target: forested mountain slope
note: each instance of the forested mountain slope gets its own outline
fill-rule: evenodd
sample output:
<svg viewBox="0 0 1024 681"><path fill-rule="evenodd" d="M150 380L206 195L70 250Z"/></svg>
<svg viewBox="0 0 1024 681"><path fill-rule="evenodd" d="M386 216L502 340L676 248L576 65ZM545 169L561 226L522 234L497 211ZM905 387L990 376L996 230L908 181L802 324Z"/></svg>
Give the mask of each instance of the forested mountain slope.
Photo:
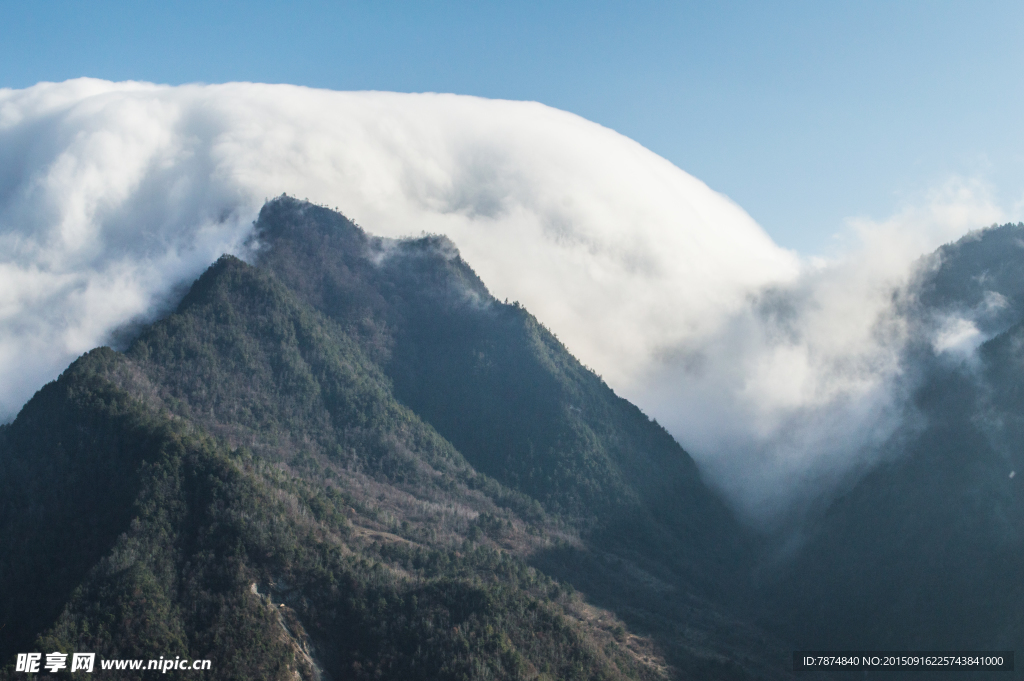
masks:
<svg viewBox="0 0 1024 681"><path fill-rule="evenodd" d="M393 383L395 396L434 426L477 469L540 501L546 509L586 529L602 533L602 539L629 541L639 548L656 545L661 558L676 547L685 548L672 565L693 581L707 581L708 575L736 570L749 556L749 539L722 503L702 484L694 462L669 435L580 364L554 336L520 305L497 302L447 239L440 237L395 241L371 238L340 214L284 196L266 205L255 232L264 249L258 264L274 272L289 288L362 341Z"/></svg>
<svg viewBox="0 0 1024 681"><path fill-rule="evenodd" d="M929 332L908 352L906 372L917 380L905 425L894 437L885 461L833 502L824 514L804 528L804 543L765 582L769 628L786 632L796 646L808 649L841 645L849 649L1019 650L1024 637L1024 418L1024 332L1019 321L1024 317L1024 225L1006 225L977 232L940 249L924 266L915 285L911 320L928 332L954 320L968 320L984 336L992 336L976 353L944 349L928 342Z"/></svg>
<svg viewBox="0 0 1024 681"><path fill-rule="evenodd" d="M755 543L701 482L692 461L665 432L584 368L522 306L497 303L446 240L431 238L396 242L374 239L336 213L284 197L267 204L258 224L260 247L257 267L225 256L200 277L172 315L144 329L123 353L102 347L84 356L38 393L0 434L0 637L0 660L7 665L18 651L96 652L100 658L208 657L214 668L189 678L509 678L782 678L788 676L785 649L736 615Z"/></svg>
<svg viewBox="0 0 1024 681"><path fill-rule="evenodd" d="M984 230L937 251L901 304L917 340L906 350L905 373L914 392L903 427L887 445L882 463L783 536L786 548L741 526L702 481L692 460L660 426L610 389L519 304L498 302L444 237L391 240L372 237L337 212L283 196L266 204L254 229L253 265L225 255L196 281L171 315L137 331L122 353L103 347L86 354L38 393L0 433L0 659L0 678L25 678L10 666L18 652L96 652L101 659L210 658L213 669L189 677L236 679L789 679L792 649L1013 649L1024 636L1024 457L1024 225ZM971 323L988 341L975 353L938 344L944 325ZM99 672L96 678L145 678L146 672Z"/></svg>

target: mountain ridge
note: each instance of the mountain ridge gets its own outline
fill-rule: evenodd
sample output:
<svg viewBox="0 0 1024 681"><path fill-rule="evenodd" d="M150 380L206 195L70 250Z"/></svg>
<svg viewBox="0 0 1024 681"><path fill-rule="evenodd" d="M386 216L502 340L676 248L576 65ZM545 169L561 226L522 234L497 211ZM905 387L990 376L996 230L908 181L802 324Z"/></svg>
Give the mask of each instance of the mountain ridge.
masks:
<svg viewBox="0 0 1024 681"><path fill-rule="evenodd" d="M1019 476L1024 466L1019 447L1024 434L1020 418L1024 405L1019 388L1024 360L1021 325L1024 314L1024 224L1008 224L975 231L923 258L906 303L908 318L918 334L903 360L912 388L905 418L880 463L848 487L803 527L802 545L761 584L767 596L765 627L783 633L803 649L829 647L840 640L851 649L1012 650L1024 637L1024 595L1018 581L1024 566L1024 492ZM933 340L950 318L969 325L983 342L976 352L945 348Z"/></svg>
<svg viewBox="0 0 1024 681"><path fill-rule="evenodd" d="M749 549L742 535L718 541L716 532L741 532L726 508L701 484L693 463L667 433L587 371L523 308L496 302L446 241L432 237L393 244L387 258L365 258L384 244L347 222L321 240L318 252L336 255L334 273L300 257L315 286L283 278L282 238L259 249L256 267L224 256L198 279L172 314L144 329L123 353L101 348L86 354L30 401L0 438L6 488L30 490L56 475L47 521L28 515L14 493L0 501L0 540L22 542L23 552L0 556L0 620L4 657L26 649L98 652L103 657L153 657L172 654L216 660L211 678L658 678L693 674L710 678L786 678L785 662L770 639L731 616L728 593ZM64 469L103 458L120 462L103 485L84 486L95 503L120 499L113 519L74 512L78 479ZM71 571L47 570L62 541L93 522L100 529ZM264 228L277 210L296 219L344 220L336 214L282 197L265 207ZM31 622L19 618L33 579L51 579L52 604ZM91 432L67 459L61 433ZM120 437L134 444L118 459L105 444ZM34 531L50 538L42 543L24 542ZM709 634L717 629L733 632L721 641Z"/></svg>

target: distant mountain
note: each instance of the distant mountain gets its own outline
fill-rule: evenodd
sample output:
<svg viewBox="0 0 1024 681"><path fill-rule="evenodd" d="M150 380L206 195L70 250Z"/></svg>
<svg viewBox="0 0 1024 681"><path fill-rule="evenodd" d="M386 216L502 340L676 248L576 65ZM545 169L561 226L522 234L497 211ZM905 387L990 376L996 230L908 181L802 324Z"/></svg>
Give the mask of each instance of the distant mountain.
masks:
<svg viewBox="0 0 1024 681"><path fill-rule="evenodd" d="M692 460L667 433L586 369L523 307L495 300L446 238L396 240L371 237L338 213L283 196L265 205L257 224L255 266L225 255L195 282L173 314L142 330L123 353L102 347L86 354L38 393L0 434L0 663L9 664L17 652L97 652L99 659L178 657L213 661L203 678L405 679L782 678L789 676L786 647L748 622L748 575L761 545L702 483ZM146 672L97 672L97 678L148 678ZM0 677L24 678L9 667Z"/></svg>
<svg viewBox="0 0 1024 681"><path fill-rule="evenodd" d="M922 271L916 283L915 290L919 311L933 316L954 314L970 317L984 334L992 335L1001 332L1024 317L1024 224L1008 224L973 232L954 243L943 246L922 262Z"/></svg>
<svg viewBox="0 0 1024 681"><path fill-rule="evenodd" d="M947 353L929 343L926 332L906 357L906 373L914 375L916 386L905 426L888 445L887 460L829 505L827 511L805 528L802 546L770 571L762 586L768 594L768 627L786 632L796 647L864 649L1020 649L1024 633L1024 413L1024 225L1008 225L972 233L926 260L912 293L913 316L924 329L938 329L945 318L968 320L987 341L976 354Z"/></svg>

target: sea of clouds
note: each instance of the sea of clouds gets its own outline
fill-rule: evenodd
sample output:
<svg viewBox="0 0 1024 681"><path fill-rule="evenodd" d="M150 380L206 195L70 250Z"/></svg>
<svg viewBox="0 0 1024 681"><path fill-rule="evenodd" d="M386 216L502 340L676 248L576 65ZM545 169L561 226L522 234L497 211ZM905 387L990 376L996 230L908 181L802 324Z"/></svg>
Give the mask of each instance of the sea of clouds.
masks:
<svg viewBox="0 0 1024 681"><path fill-rule="evenodd" d="M964 232L1005 218L979 186L955 182L886 221L851 220L848 252L833 260L808 259L778 246L739 206L652 152L607 128L540 104L448 95L326 91L283 85L247 84L166 86L81 79L0 92L0 419L9 421L36 390L85 350L111 341L125 325L162 314L186 285L225 251L246 257L245 243L263 201L283 193L337 208L376 235L397 236L442 233L448 235L498 298L521 301L585 363L669 429L699 462L705 475L749 518L765 523L796 500L864 466L898 425L907 389L901 357L910 332L899 301L918 257Z"/></svg>

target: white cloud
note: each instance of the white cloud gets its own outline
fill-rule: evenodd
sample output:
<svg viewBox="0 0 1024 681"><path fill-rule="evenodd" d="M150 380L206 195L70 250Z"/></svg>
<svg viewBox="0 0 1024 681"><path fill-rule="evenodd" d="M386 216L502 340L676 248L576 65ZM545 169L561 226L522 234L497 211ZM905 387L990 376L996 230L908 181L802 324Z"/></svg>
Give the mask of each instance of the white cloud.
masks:
<svg viewBox="0 0 1024 681"><path fill-rule="evenodd" d="M686 338L740 303L749 288L795 276L796 256L777 247L739 207L633 141L581 118L537 104L429 94L346 93L254 84L174 87L78 80L0 92L0 265L5 293L0 301L0 355L13 359L0 367L0 400L6 412L17 408L44 379L50 378L75 355L101 342L111 327L143 312L176 282L195 276L222 251L237 251L264 199L285 192L338 208L373 232L393 236L435 231L450 235L497 296L520 300L560 333L577 354L613 382L626 383L651 349L668 339Z"/></svg>
<svg viewBox="0 0 1024 681"><path fill-rule="evenodd" d="M105 341L113 328L149 311L174 287L195 277L222 252L238 252L264 199L286 193L340 209L371 232L392 237L438 231L451 237L497 297L520 300L559 336L578 357L668 427L739 506L754 515L777 509L803 481L850 469L857 453L890 432L905 322L893 306L892 292L904 281L913 257L964 230L999 218L977 187L960 183L884 222L852 221L861 246L843 261L806 263L775 244L743 210L690 175L616 132L540 104L432 94L342 93L279 85L239 84L170 87L82 79L0 92L0 412L10 416L46 380L51 379L78 354Z"/></svg>
<svg viewBox="0 0 1024 681"><path fill-rule="evenodd" d="M842 259L806 261L800 276L781 286L767 287L753 294L749 305L734 314L710 337L664 348L637 396L696 455L710 481L719 486L749 518L764 521L787 509L791 500L830 489L848 475L862 471L881 456L881 446L902 421L913 377L907 375L905 348L915 334L936 334L931 343L937 351L954 351L965 357L983 340L970 319L954 319L936 329L916 318L910 285L924 255L974 228L1004 219L981 185L955 180L907 205L895 215L882 221L859 218L850 220L851 245Z"/></svg>

